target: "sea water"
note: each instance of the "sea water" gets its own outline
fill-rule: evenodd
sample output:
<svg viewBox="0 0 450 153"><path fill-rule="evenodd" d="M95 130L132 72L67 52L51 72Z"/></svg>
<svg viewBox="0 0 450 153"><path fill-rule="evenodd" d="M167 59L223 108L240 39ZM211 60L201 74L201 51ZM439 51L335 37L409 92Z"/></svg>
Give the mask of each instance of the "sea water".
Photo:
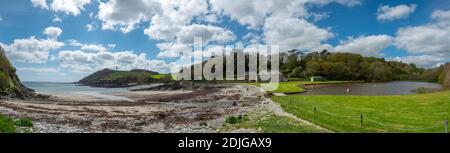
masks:
<svg viewBox="0 0 450 153"><path fill-rule="evenodd" d="M38 93L48 95L83 95L95 97L107 100L119 100L132 101L126 97L116 96L114 94L129 92L128 88L103 88L84 86L72 83L66 83L46 82L24 82L23 84L28 87L34 90Z"/></svg>

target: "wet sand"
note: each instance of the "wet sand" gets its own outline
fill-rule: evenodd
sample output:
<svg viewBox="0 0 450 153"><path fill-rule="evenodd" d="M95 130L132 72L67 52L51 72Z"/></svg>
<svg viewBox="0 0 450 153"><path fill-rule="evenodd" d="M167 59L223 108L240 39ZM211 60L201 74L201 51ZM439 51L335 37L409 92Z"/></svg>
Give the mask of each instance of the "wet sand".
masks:
<svg viewBox="0 0 450 153"><path fill-rule="evenodd" d="M124 99L112 100L108 100L97 96L81 95L74 94L68 95L53 95L50 99L40 100L0 100L0 113L14 117L25 117L33 119L35 123L34 133L80 133L87 132L91 133L112 132L146 132L171 133L186 132L205 133L216 132L220 127L227 116L243 114L251 111L260 106L264 94L258 87L234 84L229 84L221 87L209 87L190 90L141 91L122 93L118 93L109 95L116 98L121 97Z"/></svg>

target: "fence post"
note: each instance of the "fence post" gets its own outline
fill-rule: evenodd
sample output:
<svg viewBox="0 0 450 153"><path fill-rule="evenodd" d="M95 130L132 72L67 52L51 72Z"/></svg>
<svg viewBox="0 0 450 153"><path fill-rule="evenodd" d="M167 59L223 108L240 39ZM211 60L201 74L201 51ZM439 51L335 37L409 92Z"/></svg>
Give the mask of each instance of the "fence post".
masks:
<svg viewBox="0 0 450 153"><path fill-rule="evenodd" d="M365 126L363 124L363 118L364 120L363 115L363 113L361 113L360 118L360 127L361 127Z"/></svg>
<svg viewBox="0 0 450 153"><path fill-rule="evenodd" d="M444 123L445 127L445 133L448 133L448 121L447 119Z"/></svg>
<svg viewBox="0 0 450 153"><path fill-rule="evenodd" d="M314 121L316 117L316 111L317 109L315 105L314 107L313 113L313 117Z"/></svg>

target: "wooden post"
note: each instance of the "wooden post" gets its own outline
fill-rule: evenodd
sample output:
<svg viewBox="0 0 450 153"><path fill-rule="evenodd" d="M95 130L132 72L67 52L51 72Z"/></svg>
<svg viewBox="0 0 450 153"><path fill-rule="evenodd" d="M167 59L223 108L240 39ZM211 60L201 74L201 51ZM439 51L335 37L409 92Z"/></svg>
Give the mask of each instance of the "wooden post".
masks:
<svg viewBox="0 0 450 153"><path fill-rule="evenodd" d="M363 113L361 113L360 118L360 127L361 127L365 126L363 124Z"/></svg>
<svg viewBox="0 0 450 153"><path fill-rule="evenodd" d="M313 114L313 118L315 121L316 116L316 112L317 108L318 107L314 106Z"/></svg>
<svg viewBox="0 0 450 153"><path fill-rule="evenodd" d="M447 119L444 123L445 127L445 133L448 133L448 121Z"/></svg>

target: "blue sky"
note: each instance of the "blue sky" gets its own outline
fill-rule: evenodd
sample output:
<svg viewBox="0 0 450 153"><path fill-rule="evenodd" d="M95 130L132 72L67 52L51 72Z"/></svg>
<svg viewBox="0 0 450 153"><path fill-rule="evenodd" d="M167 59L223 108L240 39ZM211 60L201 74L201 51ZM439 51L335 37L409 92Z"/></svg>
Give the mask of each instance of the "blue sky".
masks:
<svg viewBox="0 0 450 153"><path fill-rule="evenodd" d="M268 0L263 2L255 0L196 0L192 1L152 0L121 1L111 0L70 0L0 0L0 43L18 71L19 77L25 81L49 81L68 82L75 81L99 69L117 67L124 69L140 68L166 72L176 57L174 53L183 49L190 49L192 44L185 39L201 36L211 44L226 45L240 43L247 45L256 42L262 44L279 44L283 50L296 48L307 51L316 50L325 48L331 51L360 53L366 56L384 57L389 60L395 60L416 64L423 67L432 67L449 61L450 53L448 42L450 42L450 0L314 0L282 1Z"/></svg>

